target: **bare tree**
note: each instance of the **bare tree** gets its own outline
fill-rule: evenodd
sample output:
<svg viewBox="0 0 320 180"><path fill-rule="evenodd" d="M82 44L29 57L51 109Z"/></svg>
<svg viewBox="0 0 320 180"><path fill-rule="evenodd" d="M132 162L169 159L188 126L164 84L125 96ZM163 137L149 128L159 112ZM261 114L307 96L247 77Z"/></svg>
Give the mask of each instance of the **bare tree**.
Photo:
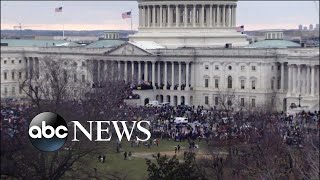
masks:
<svg viewBox="0 0 320 180"><path fill-rule="evenodd" d="M123 82L117 81L110 81L102 83L100 87L94 88L88 86L87 82L76 82L72 76L77 73L77 68L71 65L62 59L51 57L43 57L39 66L40 72L36 70L30 72L25 80L21 84L21 88L26 94L31 103L28 112L29 120L40 112L47 111L55 112L62 116L69 123L73 120L77 120L82 121L85 127L88 127L84 121L91 120L116 119L122 110L123 100L126 96L128 90ZM88 155L94 155L103 149L108 151L112 149L112 145L107 148L103 144L89 141L86 136L80 133L76 136L81 142L73 142L69 139L61 150L49 153L40 152L33 147L29 143L27 131L19 129L21 127L16 127L15 132L19 131L19 134L14 134L14 141L12 142L11 134L5 134L1 132L1 140L5 145L1 150L1 158L2 156L6 164L1 163L1 174L12 177L27 179L59 179L67 173L65 172L84 173L79 171L73 172L74 164L78 163L81 158ZM73 134L73 129L69 128L69 134ZM79 93L73 93L75 89Z"/></svg>

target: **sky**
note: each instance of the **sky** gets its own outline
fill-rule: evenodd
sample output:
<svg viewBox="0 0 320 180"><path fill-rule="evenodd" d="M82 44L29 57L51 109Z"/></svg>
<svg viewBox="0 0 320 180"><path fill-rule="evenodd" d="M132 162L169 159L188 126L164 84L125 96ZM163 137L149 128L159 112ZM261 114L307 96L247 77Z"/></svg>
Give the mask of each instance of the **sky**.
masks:
<svg viewBox="0 0 320 180"><path fill-rule="evenodd" d="M59 30L63 29L68 30L130 30L130 19L122 20L121 13L132 10L133 18L133 27L136 31L138 23L138 3L135 1L1 1L1 29L12 29L21 22L23 29L46 30ZM319 24L319 18L318 14L319 8L319 0L316 7L315 1L309 1L303 0L301 1L239 1L237 11L237 26L244 25L246 30L273 29L297 29L299 24L306 26L310 24ZM54 9L61 6L63 7L63 13L55 13Z"/></svg>

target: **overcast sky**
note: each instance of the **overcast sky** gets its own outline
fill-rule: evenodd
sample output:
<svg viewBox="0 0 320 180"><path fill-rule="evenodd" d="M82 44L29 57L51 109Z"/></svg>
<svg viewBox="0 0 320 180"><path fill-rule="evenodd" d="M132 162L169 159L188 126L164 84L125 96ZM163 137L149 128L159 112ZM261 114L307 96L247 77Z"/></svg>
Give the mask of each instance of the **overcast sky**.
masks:
<svg viewBox="0 0 320 180"><path fill-rule="evenodd" d="M138 18L138 3L134 1L69 1L65 2L61 1L1 1L1 29L13 29L13 26L21 23L27 29L62 29L63 27L67 30L96 30L119 29L130 29L130 20L121 20L121 13L132 9L133 15L133 27L137 30ZM300 23L307 26L310 24L319 24L318 11L314 1L239 1L237 12L237 25L245 25L245 30L266 29L296 29ZM54 9L61 6L63 7L63 13L55 13ZM319 9L319 2L317 2L318 7Z"/></svg>

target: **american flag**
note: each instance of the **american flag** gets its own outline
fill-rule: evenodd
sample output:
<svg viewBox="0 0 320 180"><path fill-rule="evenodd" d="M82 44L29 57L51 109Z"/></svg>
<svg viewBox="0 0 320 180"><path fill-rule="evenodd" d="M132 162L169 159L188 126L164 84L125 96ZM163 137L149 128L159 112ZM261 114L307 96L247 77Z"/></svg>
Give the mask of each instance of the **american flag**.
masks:
<svg viewBox="0 0 320 180"><path fill-rule="evenodd" d="M55 8L55 12L62 12L62 7L57 7L59 8Z"/></svg>
<svg viewBox="0 0 320 180"><path fill-rule="evenodd" d="M237 32L244 32L244 25L240 26L236 28Z"/></svg>
<svg viewBox="0 0 320 180"><path fill-rule="evenodd" d="M127 12L122 13L122 19L132 18L131 17L131 11Z"/></svg>

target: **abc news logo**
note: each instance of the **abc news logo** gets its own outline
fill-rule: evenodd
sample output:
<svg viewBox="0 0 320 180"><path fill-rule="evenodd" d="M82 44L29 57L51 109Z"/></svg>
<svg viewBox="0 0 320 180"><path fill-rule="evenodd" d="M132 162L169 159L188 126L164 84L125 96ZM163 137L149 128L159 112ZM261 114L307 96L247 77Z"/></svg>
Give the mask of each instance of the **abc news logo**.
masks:
<svg viewBox="0 0 320 180"><path fill-rule="evenodd" d="M59 115L51 112L43 112L32 119L31 123L30 123L28 132L30 140L33 146L42 151L50 152L55 151L59 149L64 145L67 140L68 136L68 128L67 124L63 118ZM146 124L150 125L150 121L132 121L133 124L130 133L127 126L127 121L86 121L89 123L89 131L85 128L77 121L71 121L73 124L74 132L72 141L79 141L77 138L77 133L82 132L91 142L93 138L93 124L96 123L96 137L95 141L110 141L112 137L112 134L107 137L102 137L102 132L109 134L109 128L102 128L103 125L110 127L112 124L120 142L125 134L125 136L129 142L135 127L148 137L141 139L136 135L136 139L143 142L150 140L151 134L149 130L141 125L146 123ZM122 127L117 124L120 122Z"/></svg>

